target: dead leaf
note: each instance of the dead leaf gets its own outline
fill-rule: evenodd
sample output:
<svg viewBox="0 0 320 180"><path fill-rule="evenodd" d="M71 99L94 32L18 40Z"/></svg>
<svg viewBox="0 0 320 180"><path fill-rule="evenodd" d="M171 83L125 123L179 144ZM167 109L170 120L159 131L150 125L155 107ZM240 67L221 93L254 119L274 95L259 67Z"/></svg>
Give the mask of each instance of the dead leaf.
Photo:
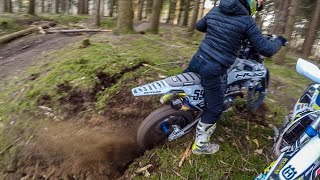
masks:
<svg viewBox="0 0 320 180"><path fill-rule="evenodd" d="M42 110L48 112L52 112L52 108L51 108L44 106L37 106Z"/></svg>
<svg viewBox="0 0 320 180"><path fill-rule="evenodd" d="M217 138L219 142L224 142L225 140L221 137L220 136Z"/></svg>
<svg viewBox="0 0 320 180"><path fill-rule="evenodd" d="M261 155L263 153L263 149L258 149L254 150L254 152Z"/></svg>
<svg viewBox="0 0 320 180"><path fill-rule="evenodd" d="M234 142L232 142L232 145L236 147L238 147L236 143Z"/></svg>
<svg viewBox="0 0 320 180"><path fill-rule="evenodd" d="M163 79L168 77L160 73L158 73L158 78Z"/></svg>
<svg viewBox="0 0 320 180"><path fill-rule="evenodd" d="M254 172L254 170L246 168L245 166L243 169L244 170L248 172Z"/></svg>
<svg viewBox="0 0 320 180"><path fill-rule="evenodd" d="M145 170L144 176L148 178L150 175L151 174L147 171L149 170Z"/></svg>
<svg viewBox="0 0 320 180"><path fill-rule="evenodd" d="M253 139L253 141L256 145L258 149L259 147L259 143L257 139Z"/></svg>
<svg viewBox="0 0 320 180"><path fill-rule="evenodd" d="M152 167L152 164L149 164L145 166L136 170L136 173L140 173L145 171L149 168Z"/></svg>

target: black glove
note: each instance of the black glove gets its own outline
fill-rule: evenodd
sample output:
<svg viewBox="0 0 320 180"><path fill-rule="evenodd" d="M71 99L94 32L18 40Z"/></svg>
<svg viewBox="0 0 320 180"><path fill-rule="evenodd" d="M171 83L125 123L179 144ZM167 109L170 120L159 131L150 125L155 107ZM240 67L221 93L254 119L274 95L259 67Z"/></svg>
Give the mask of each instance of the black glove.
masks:
<svg viewBox="0 0 320 180"><path fill-rule="evenodd" d="M284 37L280 36L278 36L277 39L281 41L282 45L282 46L286 46L288 43L288 42Z"/></svg>

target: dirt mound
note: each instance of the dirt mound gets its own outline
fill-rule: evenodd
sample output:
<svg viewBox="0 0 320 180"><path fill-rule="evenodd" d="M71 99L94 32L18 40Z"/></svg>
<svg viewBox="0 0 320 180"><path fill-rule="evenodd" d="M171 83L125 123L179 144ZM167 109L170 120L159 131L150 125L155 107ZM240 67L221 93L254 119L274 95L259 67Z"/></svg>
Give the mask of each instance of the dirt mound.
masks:
<svg viewBox="0 0 320 180"><path fill-rule="evenodd" d="M30 179L34 177L43 179L50 177L53 179L59 179L63 178L72 179L84 179L88 178L95 179L104 179L108 178L113 179L121 176L133 158L137 157L139 153L138 149L134 142L133 138L126 136L125 131L116 132L106 127L95 128L73 123L75 122L52 122L40 125L36 128L37 132L25 143L24 148L20 150L11 169L18 169L16 171L7 175L6 179L22 179L20 178Z"/></svg>

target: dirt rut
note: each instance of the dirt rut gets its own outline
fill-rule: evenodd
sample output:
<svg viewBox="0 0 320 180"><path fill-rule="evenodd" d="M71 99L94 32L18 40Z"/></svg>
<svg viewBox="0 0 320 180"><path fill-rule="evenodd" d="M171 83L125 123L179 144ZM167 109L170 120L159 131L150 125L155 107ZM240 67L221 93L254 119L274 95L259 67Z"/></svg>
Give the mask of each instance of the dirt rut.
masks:
<svg viewBox="0 0 320 180"><path fill-rule="evenodd" d="M35 179L44 179L50 177L53 179L113 179L120 177L134 158L136 158L141 152L136 145L132 136L128 136L125 131L120 131L118 127L117 132L108 127L91 127L83 124L70 121L64 122L51 122L43 123L35 128L34 133L29 139L24 142L24 146L15 158L10 167L7 168L6 179Z"/></svg>
<svg viewBox="0 0 320 180"><path fill-rule="evenodd" d="M10 43L0 46L0 80L2 80L8 76L14 75L17 71L21 71L26 67L33 65L37 59L36 57L47 51L52 51L66 46L66 44L74 42L85 37L86 36L70 36L62 34L58 34L42 35L33 34L16 40Z"/></svg>

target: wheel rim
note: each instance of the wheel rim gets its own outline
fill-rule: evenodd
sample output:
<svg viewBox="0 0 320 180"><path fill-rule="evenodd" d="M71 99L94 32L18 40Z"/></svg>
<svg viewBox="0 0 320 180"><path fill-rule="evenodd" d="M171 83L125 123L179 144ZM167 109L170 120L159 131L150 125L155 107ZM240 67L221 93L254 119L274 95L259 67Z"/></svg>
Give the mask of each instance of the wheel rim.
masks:
<svg viewBox="0 0 320 180"><path fill-rule="evenodd" d="M151 128L150 129L146 138L146 144L148 144L150 146L154 146L159 144L162 143L173 130L172 124L173 125L177 125L181 128L183 128L189 124L189 122L188 118L182 115L174 115L167 117L157 123ZM166 123L168 127L169 131L170 132L165 133L162 127L163 123Z"/></svg>

